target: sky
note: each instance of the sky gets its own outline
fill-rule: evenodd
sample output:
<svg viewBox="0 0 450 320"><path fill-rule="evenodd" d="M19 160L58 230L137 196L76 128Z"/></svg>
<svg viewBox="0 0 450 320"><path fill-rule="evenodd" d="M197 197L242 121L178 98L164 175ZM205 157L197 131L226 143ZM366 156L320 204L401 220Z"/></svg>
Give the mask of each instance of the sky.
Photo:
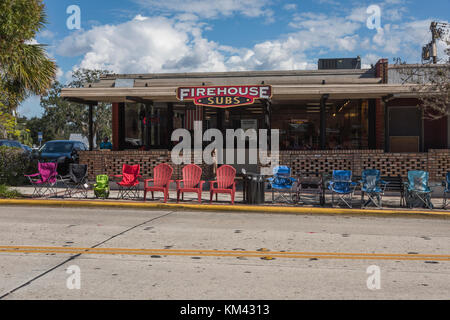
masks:
<svg viewBox="0 0 450 320"><path fill-rule="evenodd" d="M57 80L63 83L70 81L72 72L78 68L105 69L115 73L142 73L265 70L300 70L317 69L317 59L324 58L362 57L362 68L369 68L381 58L387 58L392 64L397 57L409 63L421 62L421 47L432 39L429 31L430 21L450 22L450 0L384 0L380 1L344 0L140 0L44 0L48 21L47 28L40 32L34 41L47 45L47 53L58 65ZM19 114L28 118L43 115L38 96L32 96L19 106ZM443 58L444 42L439 42L439 54ZM79 12L72 10L73 6L79 7Z"/></svg>

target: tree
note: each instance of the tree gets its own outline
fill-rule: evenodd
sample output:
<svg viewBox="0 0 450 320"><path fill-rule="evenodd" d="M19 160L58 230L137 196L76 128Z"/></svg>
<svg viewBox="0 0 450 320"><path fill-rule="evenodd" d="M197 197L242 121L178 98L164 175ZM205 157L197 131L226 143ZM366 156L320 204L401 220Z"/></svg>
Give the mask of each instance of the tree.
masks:
<svg viewBox="0 0 450 320"><path fill-rule="evenodd" d="M446 116L450 116L450 64L437 64L413 65L401 64L399 71L401 75L403 83L410 83L415 84L418 86L412 89L418 96L419 102L418 106L423 109L424 119L436 120Z"/></svg>
<svg viewBox="0 0 450 320"><path fill-rule="evenodd" d="M68 139L71 133L79 133L87 137L89 133L88 114L88 106L72 102L63 99L60 95L62 90L65 86L58 82L54 82L51 88L46 95L41 97L41 105L44 109L44 113L41 119L31 119L28 127L34 140L38 131L42 131L46 140L55 139ZM94 109L94 115L93 130L97 137L97 144L105 136L110 136L112 131L111 127L112 121L111 105L106 103L99 103ZM73 72L72 80L66 87L81 87L86 84L93 83L99 80L100 76L110 72L105 70L95 70L81 69Z"/></svg>
<svg viewBox="0 0 450 320"><path fill-rule="evenodd" d="M51 86L56 74L56 63L47 57L44 45L33 43L37 33L43 29L46 23L46 16L42 0L1 0L0 5L0 108L3 115L0 119L0 133L4 136L10 134L14 135L15 128L11 128L9 121L11 117L15 118L14 112L19 104L31 94L43 95Z"/></svg>
<svg viewBox="0 0 450 320"><path fill-rule="evenodd" d="M418 85L412 90L418 94L420 102L418 106L423 109L424 119L436 120L446 116L450 116L450 38L444 38L444 32L440 28L438 38L442 40L447 44L447 48L444 50L447 57L443 59L447 63L441 64L424 64L408 65L399 58L395 59L402 79L402 83L409 83Z"/></svg>

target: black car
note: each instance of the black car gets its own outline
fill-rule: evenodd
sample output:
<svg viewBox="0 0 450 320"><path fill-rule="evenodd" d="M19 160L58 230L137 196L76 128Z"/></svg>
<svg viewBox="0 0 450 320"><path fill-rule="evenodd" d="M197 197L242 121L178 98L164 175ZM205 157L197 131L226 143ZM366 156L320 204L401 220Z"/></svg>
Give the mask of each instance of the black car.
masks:
<svg viewBox="0 0 450 320"><path fill-rule="evenodd" d="M54 140L46 143L39 149L35 155L39 161L44 162L58 162L58 172L62 174L66 173L68 169L68 165L71 163L78 163L79 158L78 151L83 151L88 150L87 146L82 142L78 141L64 140Z"/></svg>

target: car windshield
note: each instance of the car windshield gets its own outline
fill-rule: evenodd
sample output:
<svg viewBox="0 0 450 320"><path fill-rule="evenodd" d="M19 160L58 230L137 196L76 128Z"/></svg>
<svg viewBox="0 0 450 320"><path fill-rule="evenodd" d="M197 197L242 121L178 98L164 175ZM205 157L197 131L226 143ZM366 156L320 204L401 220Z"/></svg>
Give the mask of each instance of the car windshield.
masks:
<svg viewBox="0 0 450 320"><path fill-rule="evenodd" d="M63 142L51 142L53 143L49 143L45 144L42 150L42 152L47 153L68 153L72 151L73 143Z"/></svg>

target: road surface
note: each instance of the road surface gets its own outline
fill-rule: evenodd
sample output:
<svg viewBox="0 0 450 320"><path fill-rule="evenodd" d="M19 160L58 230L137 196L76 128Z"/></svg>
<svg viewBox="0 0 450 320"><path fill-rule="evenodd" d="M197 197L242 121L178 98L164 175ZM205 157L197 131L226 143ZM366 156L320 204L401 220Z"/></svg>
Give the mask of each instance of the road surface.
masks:
<svg viewBox="0 0 450 320"><path fill-rule="evenodd" d="M367 217L319 215L294 215L251 213L165 211L72 208L16 207L0 207L0 299L275 299L450 299L450 219L398 217Z"/></svg>

